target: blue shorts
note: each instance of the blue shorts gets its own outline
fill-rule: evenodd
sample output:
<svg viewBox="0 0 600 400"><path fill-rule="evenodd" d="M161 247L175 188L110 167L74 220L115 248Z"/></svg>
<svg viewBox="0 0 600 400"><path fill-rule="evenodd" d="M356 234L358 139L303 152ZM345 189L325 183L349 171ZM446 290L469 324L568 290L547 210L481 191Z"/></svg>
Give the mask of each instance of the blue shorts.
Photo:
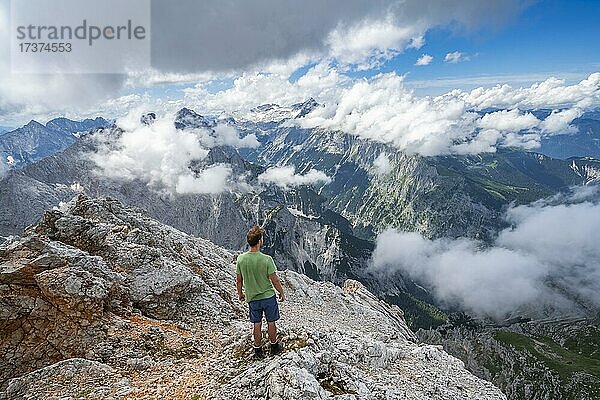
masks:
<svg viewBox="0 0 600 400"><path fill-rule="evenodd" d="M263 312L268 322L273 322L277 321L280 317L278 304L275 295L269 298L251 301L249 303L249 315L251 323L257 323L262 322Z"/></svg>

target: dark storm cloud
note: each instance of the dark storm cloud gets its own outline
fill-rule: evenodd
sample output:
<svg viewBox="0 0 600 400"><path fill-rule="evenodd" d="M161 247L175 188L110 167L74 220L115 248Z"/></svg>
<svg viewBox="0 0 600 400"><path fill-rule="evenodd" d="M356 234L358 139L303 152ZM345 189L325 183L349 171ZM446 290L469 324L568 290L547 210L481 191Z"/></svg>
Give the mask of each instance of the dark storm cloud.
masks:
<svg viewBox="0 0 600 400"><path fill-rule="evenodd" d="M431 1L347 0L313 0L297 1L263 0L248 1L218 0L199 1L189 0L152 0L152 67L162 71L190 72L238 69L269 59L284 59L303 51L327 52L326 38L334 30L348 28L362 21L380 21L388 16L393 24L400 27L409 26L424 30L434 25L458 22L463 26L495 25L502 22L520 9L522 1ZM355 37L348 40L360 40Z"/></svg>

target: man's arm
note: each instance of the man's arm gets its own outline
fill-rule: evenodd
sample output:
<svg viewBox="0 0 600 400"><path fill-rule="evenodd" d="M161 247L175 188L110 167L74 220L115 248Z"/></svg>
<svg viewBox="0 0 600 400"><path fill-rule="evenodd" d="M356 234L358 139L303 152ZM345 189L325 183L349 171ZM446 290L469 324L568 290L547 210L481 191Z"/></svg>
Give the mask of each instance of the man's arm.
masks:
<svg viewBox="0 0 600 400"><path fill-rule="evenodd" d="M275 271L274 273L269 274L268 277L277 291L279 295L279 301L282 302L285 300L285 297L282 285Z"/></svg>
<svg viewBox="0 0 600 400"><path fill-rule="evenodd" d="M242 290L243 286L243 278L241 274L237 274L236 277L236 282L238 298L240 301L244 301L245 299L245 295Z"/></svg>

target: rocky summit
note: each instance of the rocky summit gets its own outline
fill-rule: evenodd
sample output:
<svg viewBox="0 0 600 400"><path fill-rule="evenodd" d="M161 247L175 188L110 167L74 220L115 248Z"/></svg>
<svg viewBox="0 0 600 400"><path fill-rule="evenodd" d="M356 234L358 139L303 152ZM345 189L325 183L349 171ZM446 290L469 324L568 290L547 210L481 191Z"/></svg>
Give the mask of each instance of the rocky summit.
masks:
<svg viewBox="0 0 600 400"><path fill-rule="evenodd" d="M405 323L402 310L378 299L356 281L347 280L341 288L327 282L316 282L291 270L279 272L288 298L281 306L280 336L286 345L283 354L253 359L246 304L238 302L234 287L234 254L204 239L193 237L151 219L143 210L128 208L113 199L93 199L82 195L44 214L38 223L27 228L21 237L11 237L0 246L0 399L119 399L123 398L174 399L328 399L506 399L498 388L466 371L462 362L443 351L441 346L419 344Z"/></svg>

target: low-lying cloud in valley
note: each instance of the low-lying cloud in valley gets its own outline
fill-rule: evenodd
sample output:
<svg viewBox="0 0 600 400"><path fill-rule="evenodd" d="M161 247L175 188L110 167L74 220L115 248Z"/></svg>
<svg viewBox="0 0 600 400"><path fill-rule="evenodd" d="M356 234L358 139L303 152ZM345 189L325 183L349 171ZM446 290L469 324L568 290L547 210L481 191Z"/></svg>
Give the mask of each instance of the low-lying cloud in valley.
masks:
<svg viewBox="0 0 600 400"><path fill-rule="evenodd" d="M374 160L373 165L375 169L376 174L383 175L385 175L392 171L392 166L388 156L384 153L382 153Z"/></svg>
<svg viewBox="0 0 600 400"><path fill-rule="evenodd" d="M542 307L573 310L574 301L579 303L579 310L600 306L600 251L597 234L600 223L600 191L598 187L582 187L569 196L560 195L530 204L510 208L505 215L511 227L501 231L493 244L489 246L471 239L442 239L430 240L417 233L388 230L379 235L373 257L372 270L381 273L403 273L427 286L437 299L449 305L458 305L477 314L501 318L518 309L540 311Z"/></svg>
<svg viewBox="0 0 600 400"><path fill-rule="evenodd" d="M331 182L331 178L327 176L324 172L314 169L309 170L303 174L297 174L294 166L285 166L281 167L272 167L268 169L258 177L259 182L266 184L274 184L284 189L305 185L309 185L326 184Z"/></svg>
<svg viewBox="0 0 600 400"><path fill-rule="evenodd" d="M141 110L135 109L125 117L117 121L118 129L108 129L95 133L94 139L98 145L98 151L86 155L98 166L97 173L108 178L127 181L140 180L155 190L175 195L188 194L215 194L232 190L241 192L257 189L262 185L274 184L284 189L305 185L327 184L332 180L322 171L311 169L302 174L297 174L294 166L271 167L257 177L258 185L252 186L247 182L249 171L234 173L232 166L224 163L204 163L211 149L220 146L239 148L256 148L260 144L255 134L248 134L242 137L235 127L227 124L218 124L212 128L193 128L177 129L174 123L176 118L172 115L161 116L148 125L140 121Z"/></svg>
<svg viewBox="0 0 600 400"><path fill-rule="evenodd" d="M198 163L207 157L211 148L220 145L228 145L238 147L256 147L258 143L254 134L240 138L234 127L217 125L213 131L203 128L179 130L175 128L173 116L166 116L158 119L149 125L140 123L141 110L134 110L116 123L123 132L107 130L96 134L99 146L98 152L89 155L99 168L99 173L110 178L125 180L133 180L138 179L145 182L153 188L175 194L198 193L219 193L232 188L241 189L247 187L239 178L233 176L231 166L224 164L217 164L202 166Z"/></svg>

